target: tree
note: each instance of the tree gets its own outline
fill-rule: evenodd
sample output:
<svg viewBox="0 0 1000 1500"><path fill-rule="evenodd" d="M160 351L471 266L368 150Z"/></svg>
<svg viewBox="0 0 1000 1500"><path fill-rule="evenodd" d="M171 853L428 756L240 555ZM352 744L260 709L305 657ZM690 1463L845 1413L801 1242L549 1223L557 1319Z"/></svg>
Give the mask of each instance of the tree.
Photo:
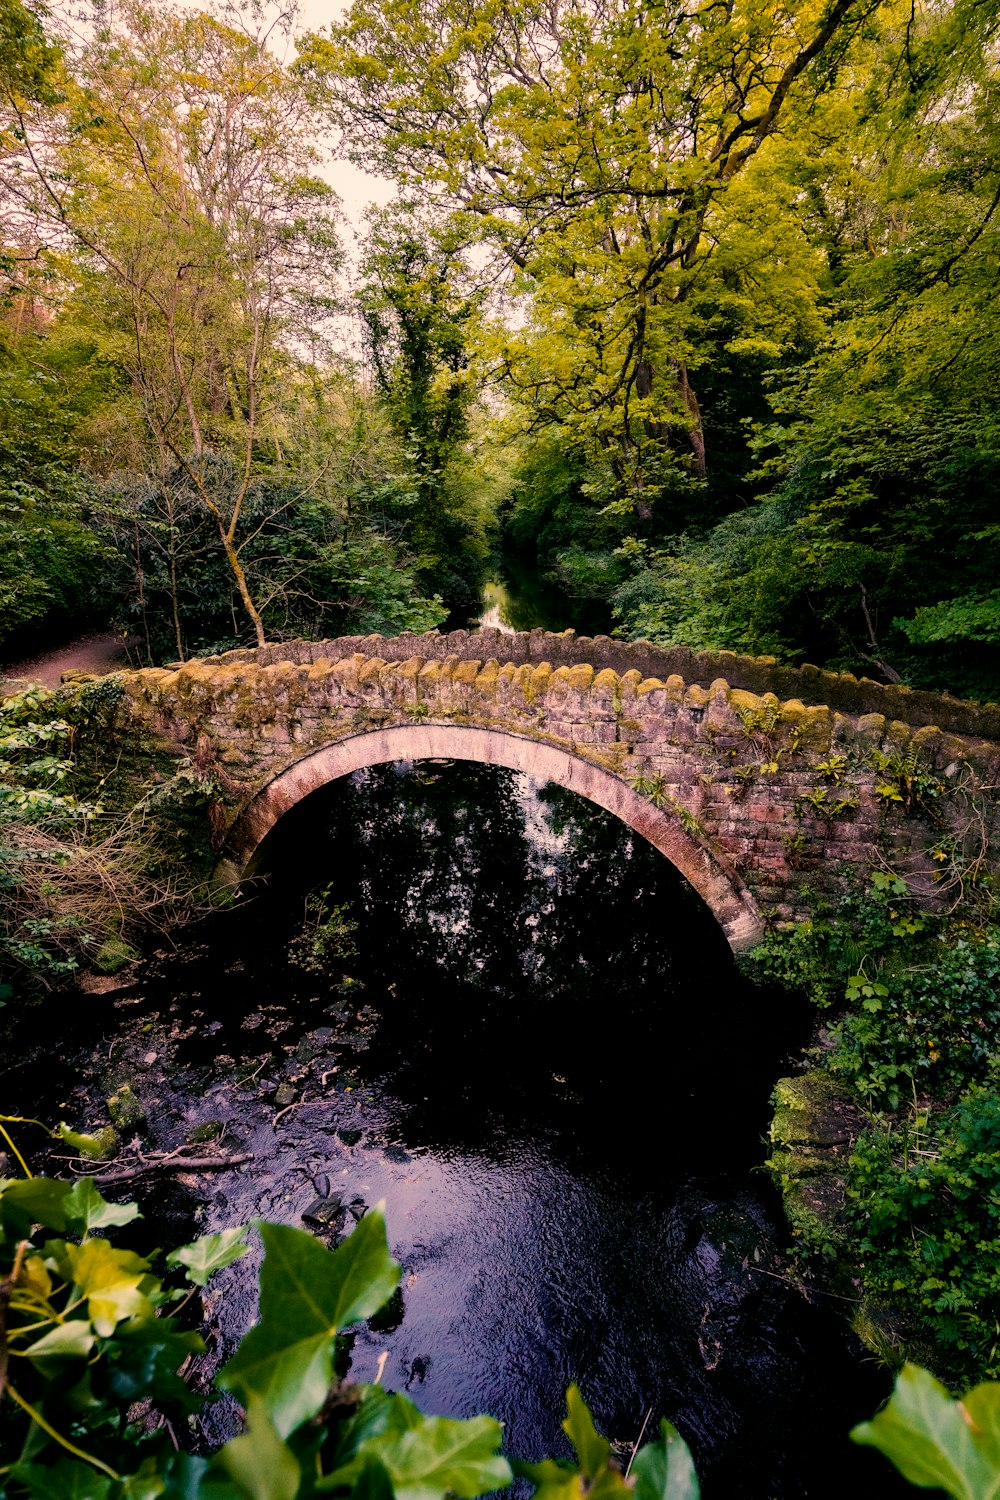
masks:
<svg viewBox="0 0 1000 1500"><path fill-rule="evenodd" d="M98 329L130 376L134 405L124 418L140 418L149 433L161 484L180 468L214 530L259 645L264 639L263 625L240 558L248 539L243 513L257 463L275 439L273 423L291 343L308 329L315 338L333 304L332 274L337 262L333 192L314 173L318 159L304 87L272 49L282 27L246 29L237 10L183 15L126 0L71 57L73 77L60 108L31 107L8 97L21 145L5 164L3 189L41 243L75 252L73 299L79 313ZM232 460L232 483L223 491L209 479L217 453Z"/></svg>
<svg viewBox="0 0 1000 1500"><path fill-rule="evenodd" d="M470 434L469 413L475 392L469 367L470 330L475 328L481 297L463 285L462 240L411 206L396 206L370 214L358 300L375 378L406 469L401 509L405 536L430 587L440 588L453 607L473 607L478 597L475 519L464 513L461 470Z"/></svg>
<svg viewBox="0 0 1000 1500"><path fill-rule="evenodd" d="M615 0L608 4L446 0L356 0L345 22L306 44L306 56L354 159L459 212L514 272L509 291L529 304L496 339L493 353L537 424L563 424L610 464L620 493L642 514L678 466L704 474L708 461L696 376L714 346L782 352L814 317L817 264L788 207L793 188L774 171L778 129L795 112L801 130L809 107L835 83L853 44L880 0L835 0L777 9L761 0L684 7Z"/></svg>

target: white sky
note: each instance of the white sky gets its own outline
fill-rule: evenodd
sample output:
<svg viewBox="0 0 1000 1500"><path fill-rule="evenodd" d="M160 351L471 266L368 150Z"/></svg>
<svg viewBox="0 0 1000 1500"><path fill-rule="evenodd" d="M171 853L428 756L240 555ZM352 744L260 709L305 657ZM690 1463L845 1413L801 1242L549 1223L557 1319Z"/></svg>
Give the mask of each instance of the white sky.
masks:
<svg viewBox="0 0 1000 1500"><path fill-rule="evenodd" d="M354 231L360 228L364 211L369 203L386 204L394 197L394 184L384 179L368 174L346 161L338 158L323 174L339 194L348 224ZM347 0L299 0L299 30L317 30L340 18L347 8ZM350 252L351 246L346 244L345 248Z"/></svg>

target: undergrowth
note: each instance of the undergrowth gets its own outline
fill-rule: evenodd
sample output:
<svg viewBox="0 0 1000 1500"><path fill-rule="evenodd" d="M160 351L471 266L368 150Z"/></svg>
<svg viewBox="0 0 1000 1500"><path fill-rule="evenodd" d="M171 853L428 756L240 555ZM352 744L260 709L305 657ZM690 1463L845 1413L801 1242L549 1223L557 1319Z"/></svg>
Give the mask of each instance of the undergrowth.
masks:
<svg viewBox="0 0 1000 1500"><path fill-rule="evenodd" d="M806 991L821 1011L820 1043L813 1062L863 1112L868 1123L854 1142L847 1171L841 1230L832 1242L820 1214L813 1234L800 1234L799 1255L808 1270L833 1254L844 1272L839 1284L854 1286L884 1337L880 1352L895 1360L918 1355L946 1379L956 1383L1000 1372L1000 932L990 883L980 880L974 900L937 913L919 909L905 878L880 869L866 888L853 891L832 911L817 912L813 920L770 935L745 961L753 975Z"/></svg>

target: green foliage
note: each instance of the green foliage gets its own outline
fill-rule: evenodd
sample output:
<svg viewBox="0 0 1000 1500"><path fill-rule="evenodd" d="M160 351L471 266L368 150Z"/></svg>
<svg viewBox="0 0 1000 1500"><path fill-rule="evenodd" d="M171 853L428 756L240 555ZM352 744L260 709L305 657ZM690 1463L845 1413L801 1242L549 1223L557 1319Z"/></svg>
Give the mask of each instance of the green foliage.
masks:
<svg viewBox="0 0 1000 1500"><path fill-rule="evenodd" d="M168 1254L145 1257L113 1244L113 1230L137 1219L137 1207L107 1203L87 1177L71 1183L33 1178L0 1182L0 1274L4 1278L0 1341L6 1363L0 1432L7 1460L4 1494L65 1500L82 1495L111 1500L142 1494L182 1493L192 1500L266 1500L376 1490L408 1500L470 1499L508 1484L511 1468L497 1453L501 1426L487 1416L464 1421L422 1416L407 1398L372 1387L343 1386L338 1415L315 1421L331 1393L334 1348L342 1330L374 1314L393 1292L401 1273L388 1252L382 1215L371 1211L333 1254L302 1230L263 1223L260 1319L221 1374L221 1384L237 1392L247 1409L247 1430L206 1459L178 1453L157 1416L182 1423L201 1404L175 1372L180 1363L204 1347L198 1334L179 1325L186 1296L171 1285L167 1272L181 1271L194 1292L247 1249L244 1229L213 1233Z"/></svg>
<svg viewBox="0 0 1000 1500"><path fill-rule="evenodd" d="M220 1376L220 1383L246 1403L252 1396L283 1439L320 1412L331 1386L335 1338L345 1327L371 1316L393 1295L401 1271L389 1255L381 1215L368 1214L334 1257L306 1232L279 1225L260 1226L266 1253L261 1275L260 1322L250 1331Z"/></svg>
<svg viewBox="0 0 1000 1500"><path fill-rule="evenodd" d="M904 879L879 870L867 890L853 892L833 912L769 938L745 961L753 972L793 988L804 988L818 1005L831 1011L818 1076L866 1109L871 1123L856 1140L846 1176L846 1201L840 1229L823 1243L830 1226L823 1222L803 1239L806 1252L839 1259L879 1321L887 1323L889 1344L916 1354L948 1379L964 1380L1000 1370L1000 1281L997 1274L1000 1228L996 1166L1000 1144L1000 928L972 924L961 908L949 916L915 911ZM786 1185L796 1203L795 1163Z"/></svg>
<svg viewBox="0 0 1000 1500"><path fill-rule="evenodd" d="M470 434L469 416L475 392L469 357L470 332L478 318L482 295L464 283L461 239L407 203L369 214L368 234L358 301L380 392L400 450L402 472L394 495L385 491L408 547L413 551L422 587L443 597L449 608L463 617L473 613L478 602L483 548L482 526L471 499L467 457Z"/></svg>
<svg viewBox="0 0 1000 1500"><path fill-rule="evenodd" d="M251 535L240 557L268 636L321 638L350 633L395 633L434 629L446 616L439 599L422 596L413 559L406 556L390 534L365 517L364 506L384 505L384 490L353 497L357 518L347 521L335 499L310 495L307 481L293 482L279 472L255 476L243 503L243 520ZM239 600L230 568L217 545L216 527L183 467L175 467L159 478L121 481L106 492L103 525L109 539L119 538L131 560L132 577L123 580L128 604L118 617L141 659L156 662L215 652L253 643L253 631L239 621ZM225 456L202 460L200 483L223 501L235 481L233 462Z"/></svg>
<svg viewBox="0 0 1000 1500"><path fill-rule="evenodd" d="M79 470L79 448L74 431L81 419L81 404L60 351L26 347L26 340L7 340L0 320L0 651L12 651L37 639L37 630L68 630L80 622L102 624L107 618L106 605L98 595L101 572L112 567L113 557L87 521L97 486Z"/></svg>
<svg viewBox="0 0 1000 1500"><path fill-rule="evenodd" d="M845 996L849 1010L831 1032L834 1048L829 1063L834 1072L847 1079L865 1100L896 1110L916 1090L919 1095L944 1100L985 1076L997 1051L996 1039L1000 1025L1000 934L994 929L987 937L943 935L924 948L919 961L909 968L880 969L884 982L878 983L861 973L848 978ZM904 930L899 933L905 946L912 934ZM892 935L902 924L895 922Z"/></svg>
<svg viewBox="0 0 1000 1500"><path fill-rule="evenodd" d="M909 1118L867 1130L857 1142L851 1164L848 1219L863 1264L866 1293L877 1304L891 1309L905 1331L908 1345L929 1351L940 1374L951 1380L995 1374L1000 1366L1000 1207L996 1192L996 1165L1000 1142L1000 1096L994 1075L986 1084L970 1088L952 1109L936 1113L927 1107L914 1110Z"/></svg>
<svg viewBox="0 0 1000 1500"><path fill-rule="evenodd" d="M908 1363L899 1374L890 1402L870 1421L856 1426L851 1435L856 1442L880 1450L913 1485L941 1490L956 1500L986 1500L995 1494L1000 1483L1000 1385L985 1382L966 1392L959 1400L953 1400L945 1388L926 1371Z"/></svg>
<svg viewBox="0 0 1000 1500"><path fill-rule="evenodd" d="M47 38L37 8L22 4L20 0L0 0L0 86L5 91L31 99L51 97L58 58L58 51Z"/></svg>
<svg viewBox="0 0 1000 1500"><path fill-rule="evenodd" d="M244 1432L202 1457L179 1451L162 1419L182 1425L203 1405L177 1372L203 1346L200 1335L182 1326L183 1310L211 1276L247 1251L244 1229L216 1232L171 1252L144 1256L115 1244L116 1231L139 1218L135 1205L109 1204L89 1180L0 1180L0 1341L4 1386L0 1421L5 1495L40 1500L126 1500L137 1495L183 1495L189 1500L305 1500L328 1495L367 1500L471 1500L507 1487L517 1473L541 1500L629 1500L699 1500L700 1488L690 1452L670 1422L661 1420L659 1437L635 1453L624 1476L575 1385L567 1393L566 1433L575 1457L511 1465L499 1452L502 1426L488 1415L462 1420L423 1415L405 1395L334 1378L333 1359L339 1333L376 1313L398 1284L400 1269L389 1254L381 1212L371 1210L333 1253L299 1228L259 1224L264 1246L259 1319L221 1373L220 1385L237 1393L246 1411ZM929 1374L911 1366L903 1371L887 1407L853 1432L855 1440L880 1449L913 1483L938 1485L959 1500L979 1500L995 1487L1000 1469L1000 1387L983 1384L956 1404ZM189 1290L174 1284L182 1271Z"/></svg>
<svg viewBox="0 0 1000 1500"><path fill-rule="evenodd" d="M350 918L350 904L336 904L333 899L334 885L332 883L307 898L305 915L301 931L290 942L288 950L290 962L307 972L322 974L355 954L357 950L354 937L358 927L357 921Z"/></svg>

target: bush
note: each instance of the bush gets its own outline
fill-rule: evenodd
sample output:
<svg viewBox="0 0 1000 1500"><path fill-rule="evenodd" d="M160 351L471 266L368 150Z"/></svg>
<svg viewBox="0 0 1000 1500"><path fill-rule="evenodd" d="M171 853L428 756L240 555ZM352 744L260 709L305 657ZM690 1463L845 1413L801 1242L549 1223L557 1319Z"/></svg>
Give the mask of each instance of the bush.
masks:
<svg viewBox="0 0 1000 1500"><path fill-rule="evenodd" d="M997 1191L1000 1154L1000 1093L994 1080L969 1090L954 1108L936 1117L928 1111L916 1111L910 1120L867 1131L855 1145L848 1192L850 1227L857 1237L867 1295L900 1313L907 1324L909 1346L920 1344L945 1379L957 1382L984 1374L995 1376L1000 1368L1000 1197Z"/></svg>

